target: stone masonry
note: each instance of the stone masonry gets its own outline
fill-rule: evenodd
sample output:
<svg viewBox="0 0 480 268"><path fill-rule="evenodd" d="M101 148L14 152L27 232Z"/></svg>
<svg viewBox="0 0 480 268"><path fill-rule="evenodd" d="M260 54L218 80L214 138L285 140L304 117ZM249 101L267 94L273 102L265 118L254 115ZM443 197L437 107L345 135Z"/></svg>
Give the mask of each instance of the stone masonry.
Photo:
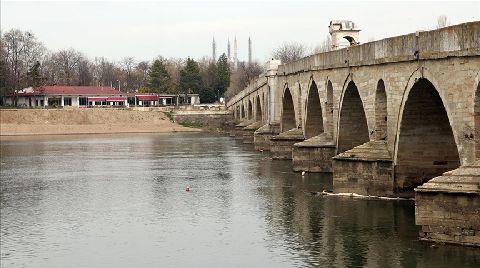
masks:
<svg viewBox="0 0 480 268"><path fill-rule="evenodd" d="M302 171L315 172L332 173L332 159L335 154L335 145L332 138L326 133L322 133L322 134L311 138L302 142L296 143L293 146L292 157L293 159L292 163L294 171Z"/></svg>
<svg viewBox="0 0 480 268"><path fill-rule="evenodd" d="M279 124L266 124L254 132L254 140L255 150L260 151L270 151L271 145L271 138L274 136L278 135L280 132L280 128Z"/></svg>
<svg viewBox="0 0 480 268"><path fill-rule="evenodd" d="M466 208L477 208L480 196L457 186L462 185L462 179L471 178L470 186L480 188L480 170L469 168L480 159L480 73L480 21L451 26L431 31L423 31L385 39L309 56L291 63L278 65L278 61L271 62L266 73L251 83L227 103L227 108L235 111L236 120L244 120L251 103L258 103L265 123L270 125L281 124L283 131L293 128L295 133L282 133L271 138L271 148L274 158L284 159L293 158L295 170L326 166L332 161L321 151L310 153L300 142L321 132L331 136L334 144L333 175L335 192L353 192L370 195L409 196L415 194L417 199L417 224L422 225L424 239L443 241L468 245L480 245L476 237L477 227L466 227L460 222L478 222L478 210ZM458 191L445 190L444 184L434 182L453 177L458 181L449 184ZM454 203L463 208L461 216L457 217L451 210ZM432 203L443 204L452 204L433 207L435 213L427 213ZM469 176L458 175L466 170L470 170ZM260 135L254 141L264 143Z"/></svg>

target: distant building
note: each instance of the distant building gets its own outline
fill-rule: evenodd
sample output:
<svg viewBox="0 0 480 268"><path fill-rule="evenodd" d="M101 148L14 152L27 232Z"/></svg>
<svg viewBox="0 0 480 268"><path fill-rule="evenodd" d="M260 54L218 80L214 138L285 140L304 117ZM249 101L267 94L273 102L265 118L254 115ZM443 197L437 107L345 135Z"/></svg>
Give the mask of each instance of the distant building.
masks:
<svg viewBox="0 0 480 268"><path fill-rule="evenodd" d="M234 37L233 46L233 50L232 52L230 40L228 38L227 41L227 54L228 62L229 62L232 69L237 69L239 64L242 62L238 59L238 46L236 36ZM248 39L248 62L250 65L253 61L252 56L252 42L250 36ZM214 38L212 41L212 58L215 59L217 54L216 51L216 43Z"/></svg>
<svg viewBox="0 0 480 268"><path fill-rule="evenodd" d="M341 48L345 46L351 46L359 44L359 32L361 31L354 22L346 20L331 20L329 27L329 32L331 36L331 41L332 49L335 50ZM348 45L341 44L343 39L348 40Z"/></svg>
<svg viewBox="0 0 480 268"><path fill-rule="evenodd" d="M106 107L153 106L164 106L171 105L188 104L192 105L201 103L198 94L175 95L171 94L151 94L129 93L122 92L112 87L74 86L44 86L35 88L31 87L16 91L13 93L3 97L3 103L10 106L27 107L94 107L98 106L102 107Z"/></svg>

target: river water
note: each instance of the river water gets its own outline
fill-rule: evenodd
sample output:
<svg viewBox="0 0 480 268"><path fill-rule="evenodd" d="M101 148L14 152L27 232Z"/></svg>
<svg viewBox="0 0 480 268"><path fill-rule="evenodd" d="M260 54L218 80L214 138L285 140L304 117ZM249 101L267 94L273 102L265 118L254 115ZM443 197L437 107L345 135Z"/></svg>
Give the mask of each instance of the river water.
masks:
<svg viewBox="0 0 480 268"><path fill-rule="evenodd" d="M266 153L254 152L253 146L246 145L227 137L214 137L203 134L148 134L26 137L1 138L1 249L1 267L270 267L480 267L480 249L443 245L433 246L417 240L418 228L414 223L414 203L410 201L376 201L327 196L312 196L310 192L332 188L332 177L326 175L308 174L304 177L291 171L291 163L287 161L272 161Z"/></svg>

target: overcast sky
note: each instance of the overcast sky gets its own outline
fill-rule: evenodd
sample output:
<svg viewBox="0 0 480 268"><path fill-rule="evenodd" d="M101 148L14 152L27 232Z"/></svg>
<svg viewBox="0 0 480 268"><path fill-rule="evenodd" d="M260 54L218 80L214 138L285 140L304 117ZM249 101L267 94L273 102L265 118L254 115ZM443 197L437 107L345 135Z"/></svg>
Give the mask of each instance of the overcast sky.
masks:
<svg viewBox="0 0 480 268"><path fill-rule="evenodd" d="M328 25L330 20L339 19L353 20L362 30L360 34L360 42L405 34L420 30L435 29L438 15L446 15L451 25L471 21L480 20L480 2L337 2L263 1L212 2L202 1L178 2L152 1L148 2L92 1L73 2L19 1L5 1L1 0L1 30L5 31L14 28L32 31L49 49L54 50L71 47L84 53L89 57L104 56L112 60L118 60L126 56L132 56L138 60L150 60L158 56L184 58L188 56L198 58L211 55L211 43L214 36L217 43L217 55L227 51L227 37L231 40L233 50L233 37L237 36L239 60L247 60L247 40L250 35L253 45L253 58L263 62L269 58L272 50L287 41L296 41L311 47L318 45L328 34Z"/></svg>

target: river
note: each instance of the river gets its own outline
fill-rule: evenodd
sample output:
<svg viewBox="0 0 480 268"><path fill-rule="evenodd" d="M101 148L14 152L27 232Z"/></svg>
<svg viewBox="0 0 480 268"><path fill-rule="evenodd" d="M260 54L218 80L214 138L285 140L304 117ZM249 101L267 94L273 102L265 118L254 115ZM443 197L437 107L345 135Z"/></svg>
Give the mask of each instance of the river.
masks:
<svg viewBox="0 0 480 268"><path fill-rule="evenodd" d="M332 175L308 174L304 177L291 171L291 161L272 161L267 153L254 152L252 145L246 145L227 137L176 133L172 134L151 134L9 137L1 137L0 225L1 230L0 267L274 267L480 267L480 249L446 245L432 245L418 240L418 228L414 222L414 203L410 201L363 200L330 196L311 196L311 192L332 188Z"/></svg>

